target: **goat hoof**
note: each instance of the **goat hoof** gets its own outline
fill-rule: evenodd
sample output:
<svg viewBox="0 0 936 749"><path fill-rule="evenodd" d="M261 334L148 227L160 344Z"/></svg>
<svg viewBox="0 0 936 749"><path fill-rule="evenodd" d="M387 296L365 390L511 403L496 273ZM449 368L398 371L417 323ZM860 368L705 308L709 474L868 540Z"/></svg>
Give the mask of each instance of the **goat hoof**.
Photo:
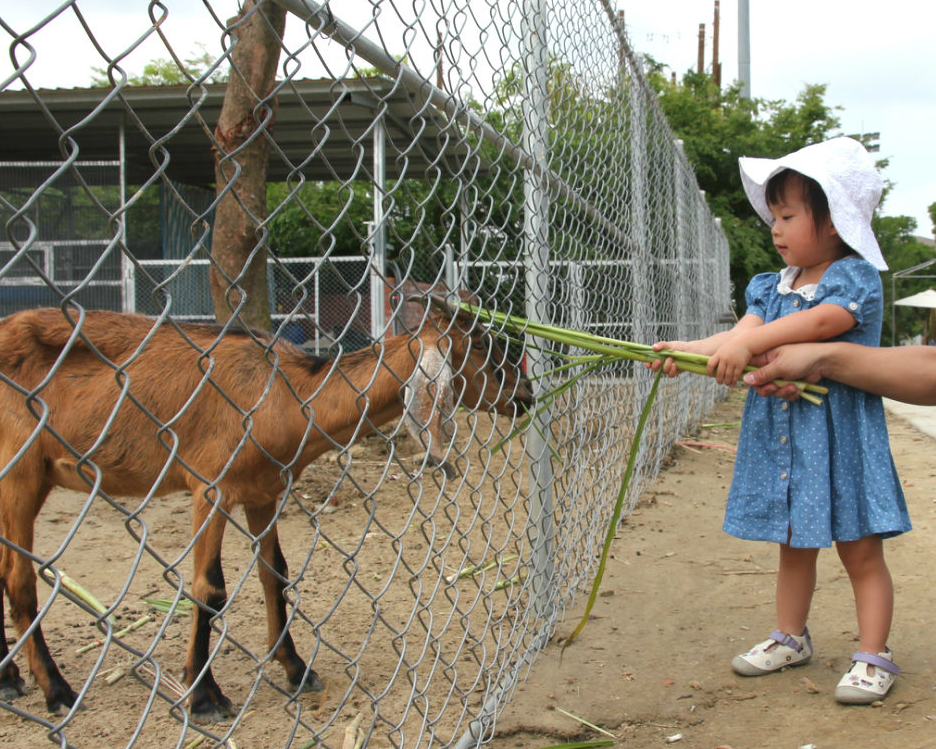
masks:
<svg viewBox="0 0 936 749"><path fill-rule="evenodd" d="M314 670L310 669L305 675L301 683L290 683L290 688L292 691L311 692L321 692L325 690L325 686L319 678Z"/></svg>
<svg viewBox="0 0 936 749"><path fill-rule="evenodd" d="M26 695L27 691L24 680L17 674L0 679L0 700L9 702L20 696Z"/></svg>
<svg viewBox="0 0 936 749"><path fill-rule="evenodd" d="M69 712L78 700L78 695L71 688L67 686L47 696L46 701L48 710L52 713L58 715L64 715ZM85 705L81 705L79 709L85 709Z"/></svg>
<svg viewBox="0 0 936 749"><path fill-rule="evenodd" d="M191 720L200 725L224 722L228 718L235 714L232 702L222 694L217 694L217 701L206 699L197 706L193 705L190 709Z"/></svg>

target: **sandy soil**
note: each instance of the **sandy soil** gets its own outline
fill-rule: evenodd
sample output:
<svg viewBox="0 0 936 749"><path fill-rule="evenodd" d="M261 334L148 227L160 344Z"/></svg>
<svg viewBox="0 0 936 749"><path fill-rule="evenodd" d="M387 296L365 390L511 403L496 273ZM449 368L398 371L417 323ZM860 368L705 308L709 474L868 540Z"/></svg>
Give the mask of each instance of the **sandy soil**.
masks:
<svg viewBox="0 0 936 749"><path fill-rule="evenodd" d="M592 620L560 661L558 639L573 629L585 601L572 611L498 721L492 749L536 749L564 741L609 738L575 720L569 713L599 727L621 748L661 747L678 735L677 747L751 749L835 749L871 739L877 747L936 747L936 658L930 645L934 612L929 567L935 565L936 483L932 440L897 418L891 420L892 446L916 530L888 543L888 556L899 594L891 646L903 671L889 698L879 707L842 707L831 694L855 647L854 609L848 581L833 551L822 554L811 627L818 653L810 665L764 678L746 680L732 675L730 657L762 639L773 627L774 546L734 540L719 530L739 430L733 426L708 426L675 447L667 467L620 529ZM368 693L379 693L393 677L393 639L380 629L399 625L395 612L413 610L413 592L384 586L397 554L390 535L366 532L369 502L360 498L382 482L378 512L391 534L407 539L407 563L431 578L443 552L446 529L427 539L413 513L412 485L395 472L385 476L382 444L357 447L358 467L337 489L334 512L321 518L322 533L300 593L314 621L326 616L325 605L348 580L348 554L363 536L373 536L354 559L358 581L327 625L314 663L329 689L317 702L303 698L299 720L283 711L282 670L274 663L255 684L257 665L249 653L260 649L265 639L261 597L242 538L231 527L224 547L229 592L244 581L228 617L231 640L220 651L214 673L236 704L250 703L233 732L236 747L302 747L325 720L332 721L325 739L330 746L342 745L342 732L357 714L374 719ZM68 726L67 740L80 747L126 746L153 748L192 745L201 735L172 716L160 697L146 713L149 693L144 684L127 676L110 685L97 677L89 687L86 709ZM136 548L118 509L95 502L57 563L105 599L118 595L134 564ZM88 616L61 602L50 609L43 627L53 652L76 688L96 665L97 651L78 655L75 647L96 637ZM146 508L142 516L164 561L173 563L190 537L188 497L176 494ZM171 617L161 638L153 622L125 638L135 648L153 647L160 663L178 675L188 637L188 615ZM37 550L47 557L70 535L82 498L57 491L40 517ZM171 597L162 568L145 554L119 614L124 625L148 612L142 596ZM292 573L309 560L310 522L298 508L289 508L279 528ZM0 746L21 749L48 745L44 728L0 710ZM412 710L392 731L385 722L396 718L384 712L367 746L375 749L411 742L422 717ZM348 628L347 621L367 620L378 597L384 614L371 643L385 642L385 651L362 650L355 669L346 670L347 660L363 643L363 633ZM312 498L341 480L342 468L326 460L308 470L300 490ZM739 391L717 407L708 422L737 422L743 396ZM308 621L297 620L291 632L306 656L316 640ZM48 719L39 689L15 701L18 708ZM98 668L101 678L127 662L127 654L113 647ZM465 730L439 719L434 729L441 741ZM504 553L517 541L503 538Z"/></svg>
<svg viewBox="0 0 936 749"><path fill-rule="evenodd" d="M887 542L886 553L897 591L896 612L890 644L902 672L886 700L878 707L841 706L833 700L833 690L856 648L857 633L850 584L833 549L820 554L818 582L809 624L817 654L810 664L766 677L746 678L733 675L730 658L766 637L775 626L773 593L777 549L772 545L734 539L720 530L738 434L737 427L706 427L674 449L671 463L620 529L591 621L561 659L556 641L546 649L498 722L493 749L544 747L561 741L612 738L616 747L639 749L669 745L691 749L799 749L837 749L862 744L913 749L936 746L936 663L930 630L936 617L930 568L936 565L936 465L933 461L934 441L897 417L889 417L891 445L908 501L915 530ZM710 415L709 423L732 422L739 418L743 393L735 392ZM557 640L571 630L584 609L584 601L560 629ZM604 730L589 730L567 712ZM690 441L724 447L692 447Z"/></svg>

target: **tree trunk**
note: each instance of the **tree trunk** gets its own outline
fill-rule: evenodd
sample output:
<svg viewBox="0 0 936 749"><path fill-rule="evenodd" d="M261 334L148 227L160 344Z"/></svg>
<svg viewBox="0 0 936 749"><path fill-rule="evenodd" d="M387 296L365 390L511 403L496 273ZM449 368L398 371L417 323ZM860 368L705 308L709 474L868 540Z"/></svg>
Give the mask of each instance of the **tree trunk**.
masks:
<svg viewBox="0 0 936 749"><path fill-rule="evenodd" d="M216 208L212 239L211 296L217 322L226 323L236 311L242 323L248 326L270 330L271 322L267 282L267 253L265 232L257 229L266 216L266 179L268 148L266 133L272 131L276 113L275 97L256 117L253 108L274 89L282 36L285 25L285 9L270 0L244 0L242 12L228 23L234 38L231 54L231 68L224 99L215 132L218 147L215 151L216 193L220 198ZM239 148L243 148L232 158L226 157Z"/></svg>

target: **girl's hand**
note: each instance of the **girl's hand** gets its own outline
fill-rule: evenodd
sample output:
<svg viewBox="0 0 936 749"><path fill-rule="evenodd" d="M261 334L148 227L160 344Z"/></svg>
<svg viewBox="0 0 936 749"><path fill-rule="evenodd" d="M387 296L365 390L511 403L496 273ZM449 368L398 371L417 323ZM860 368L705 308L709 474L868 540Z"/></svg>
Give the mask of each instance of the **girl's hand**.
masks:
<svg viewBox="0 0 936 749"><path fill-rule="evenodd" d="M675 362L671 357L666 359L650 362L645 364L645 366L655 372L662 366L664 374L672 378L680 374L682 370L678 369ZM693 346L698 342L672 341L659 341L652 346L655 351L666 350L693 352Z"/></svg>
<svg viewBox="0 0 936 749"><path fill-rule="evenodd" d="M752 351L744 342L743 337L739 336L724 343L711 357L707 366L708 373L712 376L721 384L732 386L738 383L753 355Z"/></svg>

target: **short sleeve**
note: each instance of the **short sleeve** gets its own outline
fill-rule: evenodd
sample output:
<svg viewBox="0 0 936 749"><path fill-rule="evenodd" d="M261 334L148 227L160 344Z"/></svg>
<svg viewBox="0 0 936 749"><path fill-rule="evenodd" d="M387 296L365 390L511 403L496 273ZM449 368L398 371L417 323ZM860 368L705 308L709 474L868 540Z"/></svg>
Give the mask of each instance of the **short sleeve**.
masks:
<svg viewBox="0 0 936 749"><path fill-rule="evenodd" d="M839 305L851 313L859 326L870 320L880 319L883 307L883 288L879 271L869 262L859 257L850 256L835 262L826 271L819 282L814 300L817 303L830 303Z"/></svg>
<svg viewBox="0 0 936 749"><path fill-rule="evenodd" d="M756 315L762 319L767 320L767 306L771 290L777 287L780 275L776 273L762 273L754 276L749 282L745 293L746 313Z"/></svg>

